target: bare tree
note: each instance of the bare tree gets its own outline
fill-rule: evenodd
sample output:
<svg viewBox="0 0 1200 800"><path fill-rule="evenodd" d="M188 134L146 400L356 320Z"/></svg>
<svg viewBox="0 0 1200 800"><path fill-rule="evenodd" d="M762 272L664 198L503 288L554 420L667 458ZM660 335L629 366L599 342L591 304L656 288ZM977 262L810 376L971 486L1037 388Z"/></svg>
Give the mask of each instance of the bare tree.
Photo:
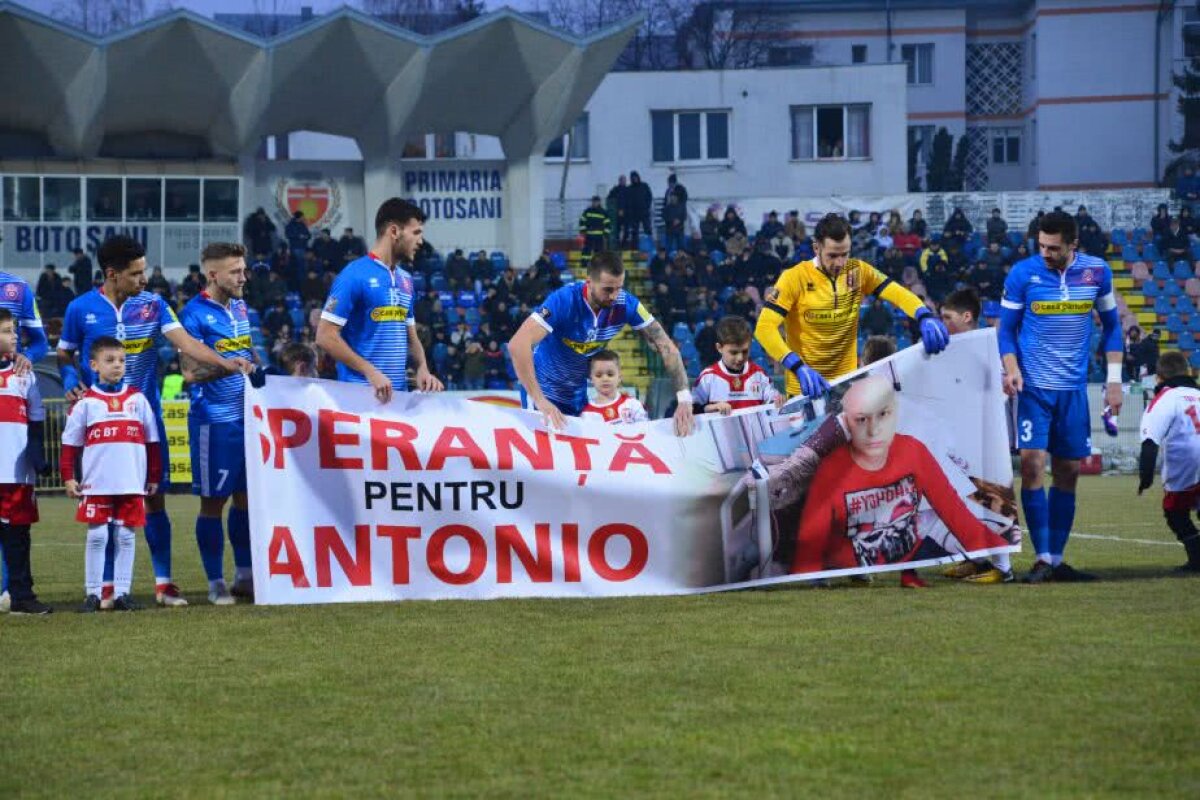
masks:
<svg viewBox="0 0 1200 800"><path fill-rule="evenodd" d="M362 9L366 13L418 33L434 33L470 20L482 14L485 9L485 3L478 0L363 0Z"/></svg>
<svg viewBox="0 0 1200 800"><path fill-rule="evenodd" d="M140 22L146 18L146 0L60 0L52 7L52 16L61 21L95 35L104 35L127 28Z"/></svg>
<svg viewBox="0 0 1200 800"><path fill-rule="evenodd" d="M767 64L771 51L780 41L786 26L780 16L755 8L741 10L704 3L695 5L693 12L682 24L679 34L681 50L686 53L689 64L695 68L712 69L733 69L763 66Z"/></svg>

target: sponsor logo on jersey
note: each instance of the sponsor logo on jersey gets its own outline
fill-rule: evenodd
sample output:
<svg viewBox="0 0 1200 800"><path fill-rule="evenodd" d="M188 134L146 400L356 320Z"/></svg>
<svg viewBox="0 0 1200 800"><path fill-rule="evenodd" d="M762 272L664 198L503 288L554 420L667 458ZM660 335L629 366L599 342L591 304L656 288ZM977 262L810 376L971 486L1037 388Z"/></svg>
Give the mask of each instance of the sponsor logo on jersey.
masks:
<svg viewBox="0 0 1200 800"><path fill-rule="evenodd" d="M402 322L406 321L408 312L407 308L400 306L379 306L372 310L370 317L374 322Z"/></svg>
<svg viewBox="0 0 1200 800"><path fill-rule="evenodd" d="M240 350L248 350L252 348L252 343L250 335L243 335L241 336L225 338L217 340L214 345L214 349L219 353L225 353L234 352Z"/></svg>
<svg viewBox="0 0 1200 800"><path fill-rule="evenodd" d="M843 308L829 309L806 309L803 314L803 320L810 322L822 322L839 321L847 318L851 316L857 316L859 309L857 304Z"/></svg>
<svg viewBox="0 0 1200 800"><path fill-rule="evenodd" d="M595 341L581 342L565 338L559 339L564 346L581 355L589 356L604 348L604 343Z"/></svg>
<svg viewBox="0 0 1200 800"><path fill-rule="evenodd" d="M140 309L138 313L142 320L147 321L153 318L156 310L154 306L150 304L145 304Z"/></svg>
<svg viewBox="0 0 1200 800"><path fill-rule="evenodd" d="M14 283L7 283L0 290L0 294L7 300L14 301L19 298L21 293L19 284Z"/></svg>
<svg viewBox="0 0 1200 800"><path fill-rule="evenodd" d="M332 296L328 298L328 299L323 310L330 313L334 313L338 303L338 298Z"/></svg>
<svg viewBox="0 0 1200 800"><path fill-rule="evenodd" d="M1034 301L1030 306L1032 313L1039 315L1074 315L1090 313L1093 307L1093 300L1063 300L1061 301Z"/></svg>
<svg viewBox="0 0 1200 800"><path fill-rule="evenodd" d="M123 343L127 355L135 355L147 352L153 347L153 339L149 338L127 339Z"/></svg>

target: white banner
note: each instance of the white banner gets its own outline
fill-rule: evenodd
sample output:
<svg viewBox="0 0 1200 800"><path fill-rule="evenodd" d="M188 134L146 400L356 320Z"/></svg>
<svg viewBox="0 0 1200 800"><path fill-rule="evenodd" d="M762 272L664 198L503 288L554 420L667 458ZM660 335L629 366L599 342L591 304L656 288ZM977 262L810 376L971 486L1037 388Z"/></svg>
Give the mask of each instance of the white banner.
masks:
<svg viewBox="0 0 1200 800"><path fill-rule="evenodd" d="M367 387L277 376L246 390L246 436L256 600L265 604L452 598L603 596L686 593L911 567L1015 548L1018 539L998 354L992 330L955 337L948 351L932 360L914 347L839 382L826 403L798 404L793 414L753 409L730 417L702 416L692 437L676 438L669 419L618 427L573 418L564 432L546 432L538 415L512 408L437 395L401 394L383 407ZM866 399L877 395L888 401L900 435L872 433L872 440L822 442L843 409L856 421ZM838 467L857 460L860 446L884 458L884 467L874 472ZM839 484L806 500L807 485Z"/></svg>

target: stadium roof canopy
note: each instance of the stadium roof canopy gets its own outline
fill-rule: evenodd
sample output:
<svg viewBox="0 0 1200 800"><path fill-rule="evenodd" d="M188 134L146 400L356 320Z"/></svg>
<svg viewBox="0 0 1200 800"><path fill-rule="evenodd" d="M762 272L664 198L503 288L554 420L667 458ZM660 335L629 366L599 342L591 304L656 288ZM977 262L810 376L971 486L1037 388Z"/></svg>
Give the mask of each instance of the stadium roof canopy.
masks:
<svg viewBox="0 0 1200 800"><path fill-rule="evenodd" d="M366 158L391 156L411 134L465 132L498 136L510 157L538 152L573 123L640 23L638 16L579 39L505 8L438 35L422 37L347 7L265 41L181 9L100 39L23 8L0 1L0 155L75 158L104 157L233 158L254 152L263 136L305 130L353 137Z"/></svg>

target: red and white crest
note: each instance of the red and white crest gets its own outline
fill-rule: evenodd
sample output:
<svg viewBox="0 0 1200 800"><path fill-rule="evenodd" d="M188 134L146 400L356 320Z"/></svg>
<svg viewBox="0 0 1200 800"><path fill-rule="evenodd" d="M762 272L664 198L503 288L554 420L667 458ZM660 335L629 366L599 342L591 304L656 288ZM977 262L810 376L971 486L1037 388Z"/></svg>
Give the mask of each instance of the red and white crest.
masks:
<svg viewBox="0 0 1200 800"><path fill-rule="evenodd" d="M275 195L279 213L282 218L289 220L296 211L302 212L305 224L311 228L334 227L341 218L341 191L337 181L323 178L308 179L282 178L277 183Z"/></svg>

